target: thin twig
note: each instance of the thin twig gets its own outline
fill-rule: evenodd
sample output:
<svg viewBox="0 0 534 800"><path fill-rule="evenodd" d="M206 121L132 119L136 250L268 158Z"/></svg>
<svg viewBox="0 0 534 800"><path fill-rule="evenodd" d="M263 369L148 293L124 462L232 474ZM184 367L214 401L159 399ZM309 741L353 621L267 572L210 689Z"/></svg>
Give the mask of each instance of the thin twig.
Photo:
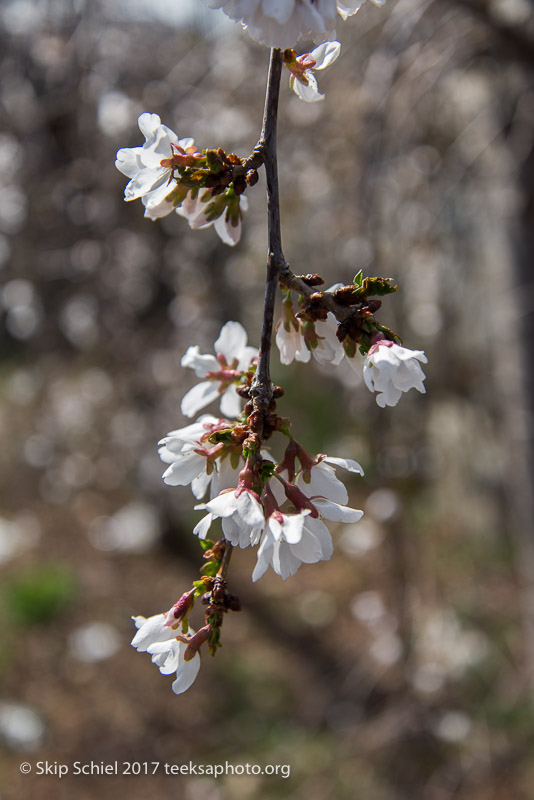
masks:
<svg viewBox="0 0 534 800"><path fill-rule="evenodd" d="M226 580L230 562L233 549L233 545L227 540L225 540L225 547L223 556L220 567L217 573L216 577L225 582Z"/></svg>
<svg viewBox="0 0 534 800"><path fill-rule="evenodd" d="M274 314L274 307L279 274L282 268L286 266L283 254L281 240L276 138L279 94L281 73L283 64L281 51L273 47L271 54L261 137L256 150L262 154L266 172L268 207L268 254L265 295L258 365L255 379L250 391L255 410L265 415L268 411L273 389L270 374L270 356Z"/></svg>

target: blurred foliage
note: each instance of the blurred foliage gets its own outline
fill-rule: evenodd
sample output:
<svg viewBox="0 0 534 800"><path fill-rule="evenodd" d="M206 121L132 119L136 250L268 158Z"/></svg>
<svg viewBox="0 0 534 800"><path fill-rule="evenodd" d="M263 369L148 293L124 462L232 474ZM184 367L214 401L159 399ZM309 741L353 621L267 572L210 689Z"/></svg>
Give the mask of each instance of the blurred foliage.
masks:
<svg viewBox="0 0 534 800"><path fill-rule="evenodd" d="M10 578L6 583L3 590L3 599L9 615L18 623L24 625L39 625L48 622L56 617L68 614L75 594L75 581L71 568L44 563L37 567L26 569L19 574Z"/></svg>

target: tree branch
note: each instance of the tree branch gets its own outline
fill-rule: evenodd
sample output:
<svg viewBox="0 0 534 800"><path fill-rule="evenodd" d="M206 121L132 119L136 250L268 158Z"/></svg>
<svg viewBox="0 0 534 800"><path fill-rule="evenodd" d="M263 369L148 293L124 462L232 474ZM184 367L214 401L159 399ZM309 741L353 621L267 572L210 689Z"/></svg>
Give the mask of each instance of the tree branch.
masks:
<svg viewBox="0 0 534 800"><path fill-rule="evenodd" d="M282 52L274 47L271 51L270 63L261 136L255 152L261 153L266 172L268 207L268 255L263 317L257 373L251 389L251 397L256 411L266 415L272 398L273 389L270 375L270 356L274 315L274 307L279 274L282 268L286 266L281 242L279 196L276 139L279 92L282 67Z"/></svg>

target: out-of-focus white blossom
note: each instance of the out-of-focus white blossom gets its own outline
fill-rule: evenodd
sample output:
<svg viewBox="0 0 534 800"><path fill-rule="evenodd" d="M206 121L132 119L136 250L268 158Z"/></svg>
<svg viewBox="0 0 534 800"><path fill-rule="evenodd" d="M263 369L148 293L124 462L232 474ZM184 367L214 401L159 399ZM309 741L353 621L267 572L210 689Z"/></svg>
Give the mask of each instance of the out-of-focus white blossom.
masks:
<svg viewBox="0 0 534 800"><path fill-rule="evenodd" d="M235 387L241 382L241 373L249 368L252 361L258 354L257 349L247 345L247 333L239 322L227 322L223 327L214 345L216 355L200 354L198 345L189 347L181 361L182 366L193 368L197 377L208 379L196 385L183 397L181 405L182 414L190 418L200 410L219 397L221 398L220 411L225 417L232 418L238 416L241 410L241 401Z"/></svg>
<svg viewBox="0 0 534 800"><path fill-rule="evenodd" d="M371 347L366 357L363 372L365 383L370 390L377 393L376 402L380 407L395 406L403 393L413 388L422 393L426 391L423 383L425 375L419 362L427 363L427 358L424 352L411 350L387 340L381 340ZM348 359L352 366L353 359Z"/></svg>
<svg viewBox="0 0 534 800"><path fill-rule="evenodd" d="M335 30L337 13L344 19L356 13L366 0L205 0L210 8L221 8L228 17L243 24L253 38L269 47L290 48L300 39L310 39L316 42L335 39ZM377 5L383 5L386 0L371 0Z"/></svg>
<svg viewBox="0 0 534 800"><path fill-rule="evenodd" d="M299 98L306 102L316 102L324 99L325 95L320 93L318 87L314 72L326 68L336 61L339 55L341 46L337 41L330 41L320 45L311 52L295 57L287 58L286 54L295 52L287 50L284 54L284 62L291 73L289 83L290 87Z"/></svg>
<svg viewBox="0 0 534 800"><path fill-rule="evenodd" d="M200 657L197 651L192 658L186 661L184 655L188 647L186 643L177 639L177 630L167 622L168 614L161 613L147 618L140 616L132 618L138 630L131 643L139 652L147 652L152 658L152 662L156 664L162 674L169 675L175 672L176 678L172 685L173 693L180 694L189 689L196 678L200 667Z"/></svg>

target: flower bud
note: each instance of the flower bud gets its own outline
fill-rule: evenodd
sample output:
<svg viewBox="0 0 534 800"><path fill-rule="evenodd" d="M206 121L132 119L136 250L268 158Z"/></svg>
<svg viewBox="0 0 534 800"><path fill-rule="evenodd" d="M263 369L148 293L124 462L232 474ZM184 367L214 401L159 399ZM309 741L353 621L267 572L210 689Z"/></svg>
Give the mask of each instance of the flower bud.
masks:
<svg viewBox="0 0 534 800"><path fill-rule="evenodd" d="M191 589L191 590L183 594L176 603L169 611L166 618L165 625L169 627L173 627L178 623L184 620L184 619L192 608L194 604L194 599L195 589Z"/></svg>
<svg viewBox="0 0 534 800"><path fill-rule="evenodd" d="M227 609L233 611L241 611L241 602L239 598L235 595L229 592L225 592L225 598L224 602Z"/></svg>
<svg viewBox="0 0 534 800"><path fill-rule="evenodd" d="M209 626L205 626L198 631L190 638L178 637L180 641L186 642L188 645L184 653L184 661L187 662L193 659L204 642L209 638L210 632Z"/></svg>
<svg viewBox="0 0 534 800"><path fill-rule="evenodd" d="M239 176L233 180L233 185L234 191L236 195L240 195L245 191L247 187L247 183L245 177Z"/></svg>

